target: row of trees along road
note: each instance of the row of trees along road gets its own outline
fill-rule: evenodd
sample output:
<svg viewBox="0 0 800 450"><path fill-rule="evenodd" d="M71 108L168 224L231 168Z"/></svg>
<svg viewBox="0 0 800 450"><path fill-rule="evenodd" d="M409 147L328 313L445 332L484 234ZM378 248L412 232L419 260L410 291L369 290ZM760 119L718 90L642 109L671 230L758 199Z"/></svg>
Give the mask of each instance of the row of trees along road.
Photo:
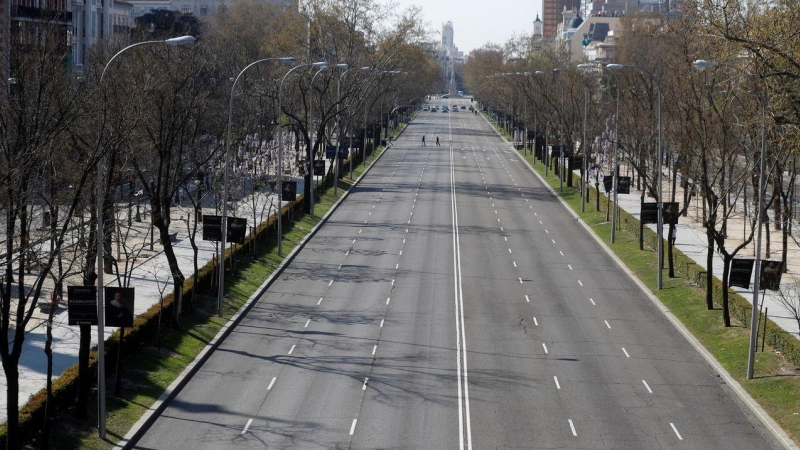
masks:
<svg viewBox="0 0 800 450"><path fill-rule="evenodd" d="M800 4L792 0L781 0L756 7L743 0L696 0L683 3L681 11L669 15L629 16L622 19L614 62L644 68L654 75L633 69L610 71L598 64L596 70L579 71L564 50L526 36L515 37L503 45L488 45L473 53L463 69L466 84L503 125L535 131L540 140L574 149L578 156L586 150L589 181L598 187L601 176L613 173L611 151L618 144L623 167L642 191L642 202L647 197L657 198L658 167L670 174L664 187L664 201L680 201L682 216L692 215L707 230L707 273L712 273L714 251L721 253L724 262L722 318L725 326L730 326L727 279L732 259L753 241L757 221L758 181L763 116L766 148L767 190L765 199L766 257L786 259L788 246L799 244L792 235L792 218L796 216L794 198L800 125L800 36L793 32L800 26ZM664 161L657 161L658 133L657 110L659 85L663 101ZM781 233L780 251L775 251L770 240L770 226ZM584 89L588 91L587 138L583 140ZM699 72L692 66L696 60L715 61L717 65ZM712 277L706 277L707 308L712 309ZM744 221L744 229L733 230L729 224L734 217ZM676 199L679 182L684 194ZM619 94L619 114L615 102Z"/></svg>
<svg viewBox="0 0 800 450"><path fill-rule="evenodd" d="M175 198L184 198L199 208L221 206L223 155L231 81L249 63L268 57L295 57L299 65L324 60L331 66L310 83L316 69L300 68L285 80L283 110L278 110L278 83L290 67L277 62L262 63L247 72L237 88L233 113L232 148L233 186L246 186L228 200L244 204L243 194L270 196L279 177L275 163L278 114L282 116L288 143L284 155L290 176L306 176L306 202L310 202L311 173L300 170L299 162L319 158L323 145L336 142L335 120L340 124L339 136L359 136L376 123L381 109L416 102L441 85L439 65L419 46L425 37L417 7L401 11L374 0L306 0L298 11L254 0L241 0L205 20L162 10L139 19L134 34L92 46L82 77L68 71L64 62L70 49L61 43L58 15L37 25L40 39L14 41L8 54L0 55L10 67L10 77L4 77L0 126L0 202L3 249L0 261L4 269L0 285L0 355L7 384L7 448L19 449L19 362L36 305L52 291L55 299L63 297L65 284L95 285L96 167L103 159L104 249L105 267L125 285L130 281L131 259L160 241L167 259L176 301L174 327L179 328L182 301L191 309L194 300L181 298L184 280L169 235L188 225L197 272L196 217L174 221ZM88 372L92 329L80 327L78 415L86 415L88 392L96 375ZM137 48L114 60L100 86L100 76L110 56L131 43L169 38L186 34L197 36L195 46L180 48L154 45ZM130 245L126 237L131 233L133 193L138 208L142 202L151 222L150 244ZM253 202L253 219L264 220L264 210ZM114 243L123 247L125 258L115 258ZM356 68L344 77L335 64Z"/></svg>

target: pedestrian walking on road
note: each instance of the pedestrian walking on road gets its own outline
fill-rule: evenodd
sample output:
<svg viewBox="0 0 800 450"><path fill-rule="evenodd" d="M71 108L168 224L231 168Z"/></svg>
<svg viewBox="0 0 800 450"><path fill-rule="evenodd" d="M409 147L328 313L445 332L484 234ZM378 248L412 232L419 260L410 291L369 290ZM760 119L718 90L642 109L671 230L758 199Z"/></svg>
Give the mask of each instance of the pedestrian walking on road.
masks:
<svg viewBox="0 0 800 450"><path fill-rule="evenodd" d="M425 141L425 137L423 134L422 139L422 146L425 147L426 145Z"/></svg>
<svg viewBox="0 0 800 450"><path fill-rule="evenodd" d="M440 146L440 143L438 135L436 138L436 146Z"/></svg>

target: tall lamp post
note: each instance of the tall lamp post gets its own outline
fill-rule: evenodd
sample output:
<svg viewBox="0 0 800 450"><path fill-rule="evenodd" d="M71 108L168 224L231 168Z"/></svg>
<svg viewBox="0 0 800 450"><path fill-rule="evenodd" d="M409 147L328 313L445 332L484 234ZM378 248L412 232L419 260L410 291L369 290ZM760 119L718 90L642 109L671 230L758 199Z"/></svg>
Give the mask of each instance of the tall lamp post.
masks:
<svg viewBox="0 0 800 450"><path fill-rule="evenodd" d="M314 182L313 168L314 156L312 151L309 151L308 169L310 189L311 194L310 199L310 213L311 217L314 217L314 191L313 180ZM312 77L309 87L310 96L309 99L309 104L310 120L313 127L313 118L314 114L313 107L313 89L315 78L323 71L330 67L329 65L322 66ZM311 146L312 150L314 143L312 139ZM311 126L309 126L309 130L311 130Z"/></svg>
<svg viewBox="0 0 800 450"><path fill-rule="evenodd" d="M283 95L282 90L283 84L287 77L294 71L300 68L307 67L324 67L329 64L324 61L298 65L289 70L283 77L279 85L278 107L277 114L279 131L278 168L278 178L282 186L283 176L282 158L283 148L283 116L282 112L283 106ZM277 216L278 230L278 254L282 257L282 188L281 189L278 200L278 212Z"/></svg>
<svg viewBox="0 0 800 450"><path fill-rule="evenodd" d="M549 157L548 140L549 122L545 122L545 129L544 138L545 140L544 145L544 149L543 162L545 169L545 178L548 174L549 166ZM538 70L533 73L534 76L539 77L544 77L545 72Z"/></svg>
<svg viewBox="0 0 800 450"><path fill-rule="evenodd" d="M662 272L663 250L663 196L662 178L663 144L662 107L662 94L659 81L652 72L642 67L633 65L613 64L607 64L606 69L613 71L628 68L636 69L648 75L653 81L657 89L658 119L658 136L657 159L656 167L657 169L657 193L658 197L657 214L657 235L658 239L657 246L657 264L658 268L657 275L657 287L659 290L663 288L663 276Z"/></svg>
<svg viewBox="0 0 800 450"><path fill-rule="evenodd" d="M336 149L334 157L334 195L338 195L339 160L339 154L341 143L340 117L341 109L341 99L340 90L342 77L348 72L348 64L344 63L335 64L337 68L344 69L337 81L337 109L335 125L336 131Z"/></svg>
<svg viewBox="0 0 800 450"><path fill-rule="evenodd" d="M351 153L349 156L349 177L352 181L353 163L353 156ZM348 128L352 128L352 124L353 120L352 120L356 112L355 111L349 115L348 124ZM349 69L353 70L366 71L371 70L371 67L367 66L355 69L357 68ZM353 139L353 130L351 130L350 135L350 145L349 147L351 151L353 147L352 145ZM341 82L341 76L340 79Z"/></svg>
<svg viewBox="0 0 800 450"><path fill-rule="evenodd" d="M97 147L98 156L96 196L97 220L96 242L97 274L98 343L98 432L101 439L106 439L106 388L105 384L104 313L104 251L103 247L104 235L103 198L103 174L104 158L102 148L102 134L104 118L104 96L101 92L98 98L98 119L97 132L98 136ZM98 88L102 87L103 80L110 66L117 57L131 49L142 46L164 44L171 46L183 46L193 44L196 39L192 36L182 36L164 40L146 41L133 44L122 49L112 56L105 65L98 84Z"/></svg>
<svg viewBox="0 0 800 450"><path fill-rule="evenodd" d="M583 129L583 144L582 142L583 154L581 184L581 212L585 212L587 184L586 180L588 177L588 154L587 129L588 111L589 89L587 81L582 76L581 79L584 85L584 106ZM591 64L582 64L577 66L579 70L583 71L594 68ZM597 193L599 200L599 190Z"/></svg>
<svg viewBox="0 0 800 450"><path fill-rule="evenodd" d="M220 261L218 278L219 282L217 316L221 318L223 311L224 278L225 262L225 250L227 243L227 212L229 185L230 148L232 136L232 121L233 107L236 85L243 74L250 68L258 64L270 61L278 61L290 64L297 60L293 57L277 57L271 58L261 59L251 63L241 70L234 80L229 99L229 108L223 176L223 195L221 225L221 240L219 252L219 261Z"/></svg>
<svg viewBox="0 0 800 450"><path fill-rule="evenodd" d="M559 162L559 191L563 193L564 164L564 160L565 134L564 130L565 126L564 97L564 86L562 81L560 91L561 95L560 128L561 128L560 133L561 137L560 141ZM553 77L564 71L564 69L556 68L553 71Z"/></svg>
<svg viewBox="0 0 800 450"><path fill-rule="evenodd" d="M761 106L761 142L759 176L758 208L757 215L757 232L754 271L755 273L753 287L753 294L748 358L747 379L753 379L754 375L754 357L758 334L758 326L756 325L758 320L761 262L762 228L763 222L765 181L766 157L766 85L760 94L759 99ZM702 60L696 60L692 64L696 70L701 71L707 68L712 68L721 64L733 67L732 65L725 63L717 63L712 61Z"/></svg>

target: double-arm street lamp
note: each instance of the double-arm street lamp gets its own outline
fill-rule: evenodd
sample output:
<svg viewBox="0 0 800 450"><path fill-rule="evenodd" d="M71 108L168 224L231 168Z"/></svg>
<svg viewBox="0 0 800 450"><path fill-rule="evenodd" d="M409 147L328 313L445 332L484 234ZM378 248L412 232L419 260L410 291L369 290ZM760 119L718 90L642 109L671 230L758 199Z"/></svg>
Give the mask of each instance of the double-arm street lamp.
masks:
<svg viewBox="0 0 800 450"><path fill-rule="evenodd" d="M234 80L229 99L229 109L225 152L224 159L223 184L223 196L221 226L221 240L219 252L219 273L218 308L217 315L221 318L223 310L224 279L225 263L225 253L227 233L227 212L229 185L230 148L232 136L232 123L233 107L236 85L243 74L250 68L258 64L270 61L279 61L284 63L291 64L297 60L293 57L275 57L271 58L261 59L251 63L241 70Z"/></svg>
<svg viewBox="0 0 800 450"><path fill-rule="evenodd" d="M278 254L282 256L282 191L283 169L282 164L283 142L283 116L282 112L283 106L283 95L282 90L283 84L287 77L294 71L300 68L307 67L316 67L320 68L329 65L324 61L298 65L289 70L283 77L279 85L279 90L277 115L277 119L279 131L278 138L278 180L281 182L278 200L278 210L277 214L278 232Z"/></svg>
<svg viewBox="0 0 800 450"><path fill-rule="evenodd" d="M96 198L97 217L96 246L97 269L98 355L98 430L100 439L106 439L106 407L105 364L104 335L104 252L103 243L104 239L103 194L103 183L104 153L102 149L102 136L104 117L104 96L102 91L98 97L97 155L98 153ZM146 41L133 44L122 49L112 56L105 65L98 83L98 88L102 88L102 83L109 68L116 58L131 49L142 46L165 44L169 46L183 46L193 44L196 39L192 36L182 36L164 40Z"/></svg>
<svg viewBox="0 0 800 450"><path fill-rule="evenodd" d="M657 287L660 291L663 287L662 261L663 257L663 196L662 176L663 148L662 104L662 94L659 81L655 75L650 71L642 67L633 65L613 64L607 64L606 69L613 71L628 68L636 69L648 75L653 81L657 90L658 120L658 139L656 168L657 172L657 203L657 235L658 239L657 246Z"/></svg>
<svg viewBox="0 0 800 450"><path fill-rule="evenodd" d="M757 235L755 247L754 279L753 290L749 348L748 356L747 379L752 379L754 375L754 355L757 342L758 332L757 324L759 307L758 308L760 286L761 262L762 228L763 223L765 182L766 158L766 86L764 87L759 98L761 106L761 144L760 155L757 222ZM707 68L713 68L719 65L733 66L729 64L703 60L696 60L692 64L696 70L701 71Z"/></svg>

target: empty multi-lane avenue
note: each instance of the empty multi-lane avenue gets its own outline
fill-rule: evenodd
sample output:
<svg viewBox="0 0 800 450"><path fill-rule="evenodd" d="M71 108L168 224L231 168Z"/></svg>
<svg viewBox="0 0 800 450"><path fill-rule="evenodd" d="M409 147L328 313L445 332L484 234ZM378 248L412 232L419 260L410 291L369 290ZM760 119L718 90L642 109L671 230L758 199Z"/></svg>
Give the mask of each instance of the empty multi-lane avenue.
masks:
<svg viewBox="0 0 800 450"><path fill-rule="evenodd" d="M442 449L454 448L563 449L773 449L773 437L740 403L701 356L538 179L510 145L504 142L480 116L461 110L453 113L421 112L344 201L133 447L138 449L377 448ZM443 100L432 103L468 106L469 100Z"/></svg>

